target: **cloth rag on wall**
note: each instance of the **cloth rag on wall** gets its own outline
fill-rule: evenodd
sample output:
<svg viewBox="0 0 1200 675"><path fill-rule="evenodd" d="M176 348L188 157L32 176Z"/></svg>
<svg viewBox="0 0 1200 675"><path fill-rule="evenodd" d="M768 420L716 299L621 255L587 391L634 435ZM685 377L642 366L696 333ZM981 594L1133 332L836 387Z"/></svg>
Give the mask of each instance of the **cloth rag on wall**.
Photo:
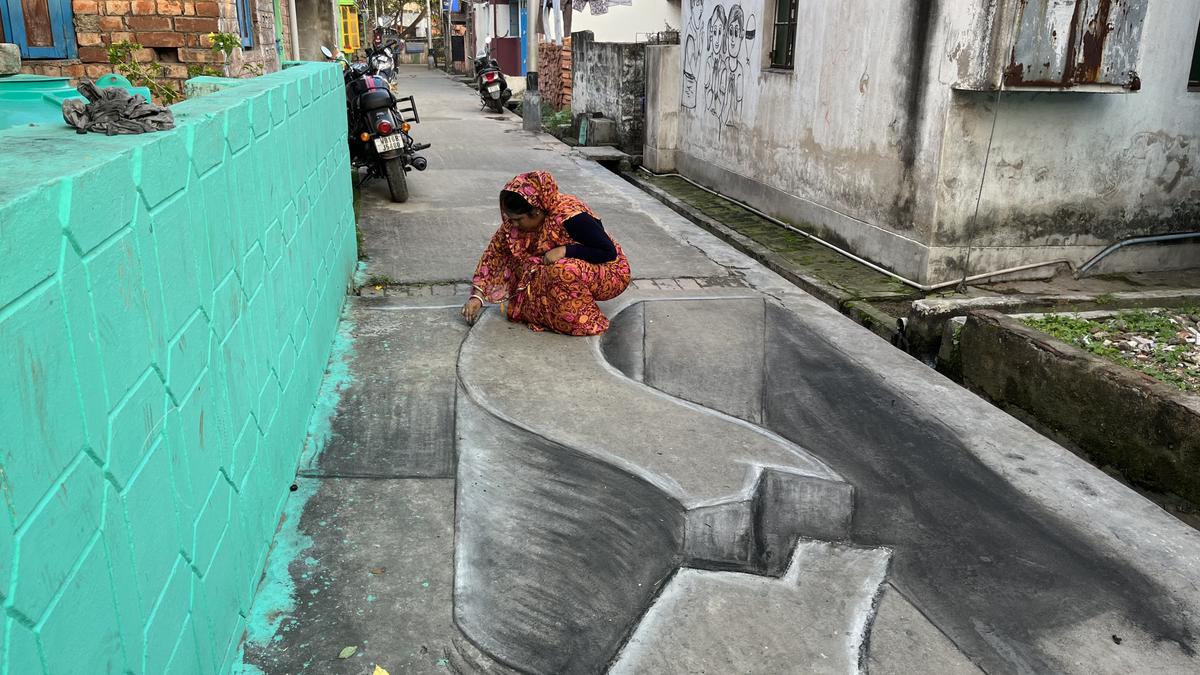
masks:
<svg viewBox="0 0 1200 675"><path fill-rule="evenodd" d="M64 121L80 133L93 132L109 135L146 133L174 128L173 114L170 109L147 102L144 98L117 87L97 88L91 81L83 81L76 90L88 100L70 99L63 102L62 109Z"/></svg>
<svg viewBox="0 0 1200 675"><path fill-rule="evenodd" d="M572 0L572 5L573 11L582 12L585 6L589 6L591 15L599 15L606 14L610 6L628 6L632 5L632 0Z"/></svg>

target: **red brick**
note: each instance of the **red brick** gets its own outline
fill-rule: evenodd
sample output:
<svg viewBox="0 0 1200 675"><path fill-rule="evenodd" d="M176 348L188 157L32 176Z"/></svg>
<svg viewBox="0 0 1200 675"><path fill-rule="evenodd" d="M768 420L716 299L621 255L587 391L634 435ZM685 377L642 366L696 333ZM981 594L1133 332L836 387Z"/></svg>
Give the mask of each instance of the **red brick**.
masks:
<svg viewBox="0 0 1200 675"><path fill-rule="evenodd" d="M107 63L108 59L107 54L107 50L103 47L80 47L77 52L79 60L86 63Z"/></svg>
<svg viewBox="0 0 1200 675"><path fill-rule="evenodd" d="M217 2L209 1L200 1L195 3L195 12L197 16L212 17L220 17L220 10Z"/></svg>
<svg viewBox="0 0 1200 675"><path fill-rule="evenodd" d="M130 13L130 4L129 0L107 0L104 4L105 14L109 16L122 16Z"/></svg>
<svg viewBox="0 0 1200 675"><path fill-rule="evenodd" d="M99 3L95 0L73 0L72 7L74 14L99 14Z"/></svg>
<svg viewBox="0 0 1200 675"><path fill-rule="evenodd" d="M85 67L85 73L87 77L95 79L100 77L110 72L111 72L111 67L107 65L95 64L87 64Z"/></svg>
<svg viewBox="0 0 1200 675"><path fill-rule="evenodd" d="M185 16L194 16L196 13L195 8L195 4L194 0L182 0L181 4L182 6L182 14Z"/></svg>
<svg viewBox="0 0 1200 675"><path fill-rule="evenodd" d="M105 32L119 31L123 30L125 26L123 17L115 16L101 16L99 19L99 29Z"/></svg>
<svg viewBox="0 0 1200 675"><path fill-rule="evenodd" d="M181 32L208 33L217 32L219 28L218 19L213 17L183 17L176 18L174 22L175 30Z"/></svg>
<svg viewBox="0 0 1200 675"><path fill-rule="evenodd" d="M181 62L188 63L208 63L219 64L223 63L223 54L218 53L208 49L179 48L178 52L178 57Z"/></svg>
<svg viewBox="0 0 1200 675"><path fill-rule="evenodd" d="M134 41L134 34L130 32L114 32L109 34L105 44L111 44L123 41Z"/></svg>
<svg viewBox="0 0 1200 675"><path fill-rule="evenodd" d="M157 13L157 4L155 0L134 0L131 4L132 13L136 15L151 15Z"/></svg>
<svg viewBox="0 0 1200 675"><path fill-rule="evenodd" d="M77 33L77 44L80 46L98 46L104 43L100 33Z"/></svg>
<svg viewBox="0 0 1200 675"><path fill-rule="evenodd" d="M164 71L164 77L176 79L187 79L187 66L183 64L171 64L162 64Z"/></svg>
<svg viewBox="0 0 1200 675"><path fill-rule="evenodd" d="M85 76L85 65L80 63L69 65L65 70L65 74L71 78L78 79Z"/></svg>
<svg viewBox="0 0 1200 675"><path fill-rule="evenodd" d="M184 44L184 37L182 34L173 32L140 32L136 34L135 41L146 47L182 47Z"/></svg>
<svg viewBox="0 0 1200 675"><path fill-rule="evenodd" d="M179 0L157 0L157 6L158 14L165 15L182 15L182 7Z"/></svg>
<svg viewBox="0 0 1200 675"><path fill-rule="evenodd" d="M170 31L172 26L170 18L163 16L130 16L125 20L129 28L136 31Z"/></svg>

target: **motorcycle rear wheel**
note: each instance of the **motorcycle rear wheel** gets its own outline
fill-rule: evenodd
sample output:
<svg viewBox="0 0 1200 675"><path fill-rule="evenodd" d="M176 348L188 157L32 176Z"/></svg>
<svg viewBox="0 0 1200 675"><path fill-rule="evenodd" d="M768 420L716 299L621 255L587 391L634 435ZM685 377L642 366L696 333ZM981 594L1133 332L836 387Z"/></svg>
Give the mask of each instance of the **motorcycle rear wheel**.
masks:
<svg viewBox="0 0 1200 675"><path fill-rule="evenodd" d="M497 99L488 98L486 102L487 107L494 113L503 113L503 105L501 101Z"/></svg>
<svg viewBox="0 0 1200 675"><path fill-rule="evenodd" d="M406 179L406 172L404 164L401 158L397 157L385 161L384 168L392 202L402 203L407 201L409 194Z"/></svg>

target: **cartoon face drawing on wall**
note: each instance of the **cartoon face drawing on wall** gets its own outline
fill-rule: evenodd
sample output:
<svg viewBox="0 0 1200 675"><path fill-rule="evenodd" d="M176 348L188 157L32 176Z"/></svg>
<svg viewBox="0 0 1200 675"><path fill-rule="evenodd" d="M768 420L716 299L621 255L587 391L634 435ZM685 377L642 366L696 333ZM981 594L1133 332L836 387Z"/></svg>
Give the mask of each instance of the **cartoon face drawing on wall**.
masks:
<svg viewBox="0 0 1200 675"><path fill-rule="evenodd" d="M745 21L743 11L740 5L734 4L730 9L727 21L726 36L726 52L730 58L736 59L740 53L742 43L745 37Z"/></svg>
<svg viewBox="0 0 1200 675"><path fill-rule="evenodd" d="M697 30L697 31L703 27L704 0L690 0L689 5L689 24Z"/></svg>
<svg viewBox="0 0 1200 675"><path fill-rule="evenodd" d="M708 24L708 36L706 48L710 55L717 55L724 51L724 45L726 33L726 21L724 8L720 5L714 6Z"/></svg>

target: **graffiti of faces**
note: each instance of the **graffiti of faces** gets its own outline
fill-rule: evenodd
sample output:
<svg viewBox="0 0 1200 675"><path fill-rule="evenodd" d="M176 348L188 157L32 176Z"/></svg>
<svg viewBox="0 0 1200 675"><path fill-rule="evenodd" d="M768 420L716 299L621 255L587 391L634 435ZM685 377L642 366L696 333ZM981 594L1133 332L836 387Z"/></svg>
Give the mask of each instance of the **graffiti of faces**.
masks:
<svg viewBox="0 0 1200 675"><path fill-rule="evenodd" d="M727 21L726 36L726 50L729 57L736 59L740 52L742 43L745 36L745 21L743 11L740 5L736 4L730 7Z"/></svg>
<svg viewBox="0 0 1200 675"><path fill-rule="evenodd" d="M708 37L706 45L706 50L711 54L718 54L724 51L724 45L727 25L724 8L720 5L714 7L708 23Z"/></svg>
<svg viewBox="0 0 1200 675"><path fill-rule="evenodd" d="M704 0L690 0L689 7L689 23L697 29L701 28L703 24L704 4Z"/></svg>

